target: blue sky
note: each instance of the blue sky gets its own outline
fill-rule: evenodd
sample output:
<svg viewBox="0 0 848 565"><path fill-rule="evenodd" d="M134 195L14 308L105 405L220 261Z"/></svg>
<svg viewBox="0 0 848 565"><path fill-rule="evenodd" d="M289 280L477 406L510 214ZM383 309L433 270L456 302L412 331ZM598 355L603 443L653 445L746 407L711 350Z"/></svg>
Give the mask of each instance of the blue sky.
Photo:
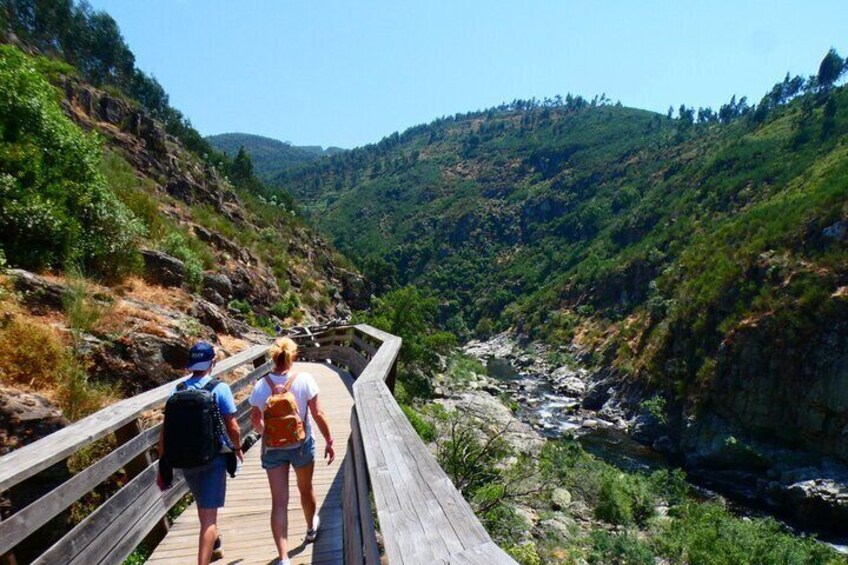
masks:
<svg viewBox="0 0 848 565"><path fill-rule="evenodd" d="M665 112L669 105L711 106L715 109L736 93L757 100L786 73L811 75L830 46L848 57L848 4L845 0L795 1L546 1L452 0L409 1L177 0L89 0L94 8L108 11L117 21L141 68L157 77L171 96L172 104L184 112L203 135L237 131L261 134L302 145L353 147L376 141L393 132L446 115L493 106L511 99L576 94L589 98L602 93L629 106Z"/></svg>

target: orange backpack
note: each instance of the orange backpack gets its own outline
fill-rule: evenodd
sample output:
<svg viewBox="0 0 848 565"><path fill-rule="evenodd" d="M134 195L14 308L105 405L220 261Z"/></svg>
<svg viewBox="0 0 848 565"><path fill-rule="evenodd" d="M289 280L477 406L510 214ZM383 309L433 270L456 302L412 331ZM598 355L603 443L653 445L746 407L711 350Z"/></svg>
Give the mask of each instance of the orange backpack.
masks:
<svg viewBox="0 0 848 565"><path fill-rule="evenodd" d="M271 396L267 400L263 413L264 423L264 434L265 446L272 448L288 447L302 442L305 438L304 424L299 412L298 405L294 395L290 391L291 387L298 375L293 373L284 385L275 385L268 375L264 377L272 392Z"/></svg>

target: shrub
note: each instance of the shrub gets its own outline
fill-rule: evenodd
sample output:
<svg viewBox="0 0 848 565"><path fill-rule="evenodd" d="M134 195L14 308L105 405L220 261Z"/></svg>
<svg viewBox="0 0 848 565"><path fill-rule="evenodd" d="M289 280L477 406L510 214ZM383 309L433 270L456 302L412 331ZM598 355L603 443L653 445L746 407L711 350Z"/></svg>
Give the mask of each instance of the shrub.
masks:
<svg viewBox="0 0 848 565"><path fill-rule="evenodd" d="M65 357L65 351L55 332L46 327L25 319L15 317L0 332L0 380L5 384L23 385L36 390L46 389L55 385L57 368L63 364Z"/></svg>
<svg viewBox="0 0 848 565"><path fill-rule="evenodd" d="M189 245L189 238L178 231L173 231L167 235L165 239L160 243L161 250L180 260L184 263L186 271L186 285L193 291L199 291L202 286L203 276L203 265L199 256Z"/></svg>
<svg viewBox="0 0 848 565"><path fill-rule="evenodd" d="M764 563L775 564L836 564L845 562L834 550L809 538L798 538L783 530L779 523L771 518L743 520L733 516L721 505L714 503L687 503L675 513L675 519L661 524L654 540L654 547L659 554L674 561L684 561L693 565L751 565Z"/></svg>
<svg viewBox="0 0 848 565"><path fill-rule="evenodd" d="M506 548L507 553L522 565L541 565L542 562L537 550L535 543L528 541L523 543L510 546Z"/></svg>
<svg viewBox="0 0 848 565"><path fill-rule="evenodd" d="M246 316L252 313L252 308L250 304L245 300L237 299L233 299L228 306L229 308L238 312Z"/></svg>
<svg viewBox="0 0 848 565"><path fill-rule="evenodd" d="M114 397L113 389L105 385L90 383L84 368L70 349L64 347L57 336L52 330L31 321L15 317L0 333L0 382L25 387L40 393L54 396L65 417L72 421L85 416L101 408Z"/></svg>
<svg viewBox="0 0 848 565"><path fill-rule="evenodd" d="M284 320L290 316L297 308L300 305L296 294L292 293L288 293L285 298L285 299L274 304L269 310L270 314L274 315L281 320Z"/></svg>
<svg viewBox="0 0 848 565"><path fill-rule="evenodd" d="M423 417L411 407L407 405L402 405L401 407L408 420L423 441L430 443L436 439L436 430L435 426Z"/></svg>
<svg viewBox="0 0 848 565"><path fill-rule="evenodd" d="M148 179L140 178L130 164L122 157L114 151L106 150L103 155L100 170L105 178L108 186L144 225L148 236L153 241L160 241L167 235L172 228L170 223L160 211L158 202L152 194L155 189L155 184Z"/></svg>
<svg viewBox="0 0 848 565"><path fill-rule="evenodd" d="M595 508L596 517L609 523L622 525L634 523L634 515L633 502L627 491L625 480L616 476L612 473L607 473L602 479Z"/></svg>
<svg viewBox="0 0 848 565"><path fill-rule="evenodd" d="M60 266L67 260L81 263L86 269L110 278L119 277L139 267L137 244L143 232L142 225L108 188L98 166L102 155L96 135L86 134L66 117L59 104L53 87L35 70L30 58L15 47L0 45L0 172L0 230L3 248L10 263L34 270Z"/></svg>
<svg viewBox="0 0 848 565"><path fill-rule="evenodd" d="M87 295L86 281L78 271L73 269L69 271L68 282L68 289L63 298L64 311L68 319L68 324L74 333L89 333L105 312L105 307L90 300Z"/></svg>
<svg viewBox="0 0 848 565"><path fill-rule="evenodd" d="M591 533L592 548L588 558L589 564L608 565L654 565L655 561L650 546L633 535L628 533L615 534L599 530Z"/></svg>

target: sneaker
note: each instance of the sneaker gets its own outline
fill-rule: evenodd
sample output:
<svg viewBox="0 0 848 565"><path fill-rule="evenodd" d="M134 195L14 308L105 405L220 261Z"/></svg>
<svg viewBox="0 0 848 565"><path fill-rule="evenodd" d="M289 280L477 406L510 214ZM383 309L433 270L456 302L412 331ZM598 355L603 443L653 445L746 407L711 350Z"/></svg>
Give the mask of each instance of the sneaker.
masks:
<svg viewBox="0 0 848 565"><path fill-rule="evenodd" d="M213 547L212 556L213 561L222 559L223 555L222 544L220 536L215 540Z"/></svg>
<svg viewBox="0 0 848 565"><path fill-rule="evenodd" d="M313 543L316 539L318 534L318 530L320 525L320 517L316 514L313 518L312 528L308 529L305 539L306 543Z"/></svg>

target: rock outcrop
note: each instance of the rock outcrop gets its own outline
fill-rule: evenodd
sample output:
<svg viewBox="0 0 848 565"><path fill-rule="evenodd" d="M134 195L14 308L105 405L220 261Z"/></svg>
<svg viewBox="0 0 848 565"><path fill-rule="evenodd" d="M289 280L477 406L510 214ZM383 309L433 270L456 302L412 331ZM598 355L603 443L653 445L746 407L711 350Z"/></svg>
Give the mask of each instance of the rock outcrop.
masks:
<svg viewBox="0 0 848 565"><path fill-rule="evenodd" d="M0 456L26 444L31 443L67 425L67 422L59 410L41 395L23 391L12 388L0 386Z"/></svg>

